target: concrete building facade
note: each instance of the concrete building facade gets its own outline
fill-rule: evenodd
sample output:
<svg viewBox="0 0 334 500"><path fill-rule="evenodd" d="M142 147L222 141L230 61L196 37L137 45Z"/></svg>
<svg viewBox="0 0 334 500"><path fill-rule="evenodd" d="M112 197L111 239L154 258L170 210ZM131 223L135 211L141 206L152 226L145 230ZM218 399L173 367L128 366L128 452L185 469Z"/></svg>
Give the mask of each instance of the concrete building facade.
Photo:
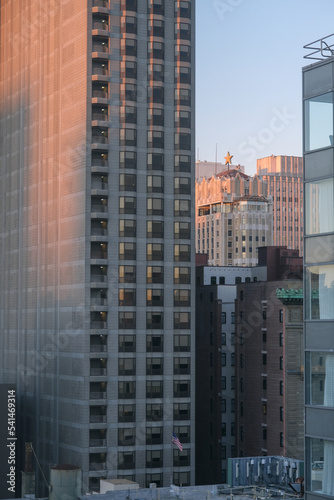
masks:
<svg viewBox="0 0 334 500"><path fill-rule="evenodd" d="M271 156L263 158L257 160L257 174L268 183L268 196L272 196L273 208L273 246L287 246L288 249L296 249L300 251L300 255L303 255L303 158L291 156Z"/></svg>
<svg viewBox="0 0 334 500"><path fill-rule="evenodd" d="M194 71L195 1L133 0L52 0L46 4L36 0L23 0L17 7L7 0L1 2L1 75L0 90L1 112L1 271L0 275L1 319L0 352L1 382L16 383L22 434L20 442L31 441L44 473L48 477L49 464L68 463L83 469L83 492L96 490L100 478L123 478L136 481L141 485L194 484L194 329L195 317L193 221L194 209ZM173 429L184 446L182 454L170 444Z"/></svg>
<svg viewBox="0 0 334 500"><path fill-rule="evenodd" d="M227 266L255 266L257 262L257 249L261 246L267 246L272 244L272 203L267 197L267 184L257 176L252 177L248 176L237 169L231 169L220 173L208 179L203 178L201 182L196 182L196 253L208 253L208 265Z"/></svg>

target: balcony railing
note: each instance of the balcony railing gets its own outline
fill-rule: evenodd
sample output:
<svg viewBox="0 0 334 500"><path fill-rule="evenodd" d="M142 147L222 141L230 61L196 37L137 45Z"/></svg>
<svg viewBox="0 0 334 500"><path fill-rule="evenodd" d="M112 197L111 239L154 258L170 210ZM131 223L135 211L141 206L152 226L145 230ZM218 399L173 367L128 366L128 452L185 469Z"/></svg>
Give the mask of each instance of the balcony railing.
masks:
<svg viewBox="0 0 334 500"><path fill-rule="evenodd" d="M103 144L108 144L108 136L104 135L99 135L97 136L92 136L92 143Z"/></svg>
<svg viewBox="0 0 334 500"><path fill-rule="evenodd" d="M92 70L92 74L95 75L109 76L109 72L108 68L100 67L93 67Z"/></svg>
<svg viewBox="0 0 334 500"><path fill-rule="evenodd" d="M109 31L109 27L107 23L103 22L102 22L97 21L93 22L93 29L96 30L96 29L99 30Z"/></svg>
<svg viewBox="0 0 334 500"><path fill-rule="evenodd" d="M107 372L106 368L91 368L90 371L90 375L93 376L103 376L107 374Z"/></svg>
<svg viewBox="0 0 334 500"><path fill-rule="evenodd" d="M100 228L92 228L91 231L91 236L107 236L108 234L108 230L106 228L102 228L102 227Z"/></svg>
<svg viewBox="0 0 334 500"><path fill-rule="evenodd" d="M96 158L97 157L92 157L92 166L95 166L108 167L108 160L100 157Z"/></svg>
<svg viewBox="0 0 334 500"><path fill-rule="evenodd" d="M97 447L106 446L106 439L90 439L89 442L89 446L92 447Z"/></svg>
<svg viewBox="0 0 334 500"><path fill-rule="evenodd" d="M93 329L106 329L107 327L107 322L105 321L91 321L90 328Z"/></svg>
<svg viewBox="0 0 334 500"><path fill-rule="evenodd" d="M107 420L106 415L90 415L90 423L106 423Z"/></svg>
<svg viewBox="0 0 334 500"><path fill-rule="evenodd" d="M90 399L93 400L102 399L106 399L107 397L107 396L106 392L90 392Z"/></svg>
<svg viewBox="0 0 334 500"><path fill-rule="evenodd" d="M106 470L107 468L107 467L105 462L93 462L89 463L89 470L91 471Z"/></svg>
<svg viewBox="0 0 334 500"><path fill-rule="evenodd" d="M108 92L107 92L100 90L93 90L92 93L92 97L95 98L101 98L108 99Z"/></svg>
<svg viewBox="0 0 334 500"><path fill-rule="evenodd" d="M108 188L108 183L104 181L99 181L95 180L97 181L93 181L91 187L92 189L101 190L107 190Z"/></svg>
<svg viewBox="0 0 334 500"><path fill-rule="evenodd" d="M105 213L108 212L108 207L104 205L92 205L91 208L91 212L101 212Z"/></svg>
<svg viewBox="0 0 334 500"><path fill-rule="evenodd" d="M92 344L90 347L90 352L106 352L107 350L107 346L104 344Z"/></svg>
<svg viewBox="0 0 334 500"><path fill-rule="evenodd" d="M93 113L92 116L92 120L97 121L107 121L108 119L108 115L103 113Z"/></svg>
<svg viewBox="0 0 334 500"><path fill-rule="evenodd" d="M108 282L107 281L107 275L101 274L93 274L95 275L91 275L91 282L104 283Z"/></svg>
<svg viewBox="0 0 334 500"><path fill-rule="evenodd" d="M97 7L108 8L109 6L109 0L93 0L93 7Z"/></svg>
<svg viewBox="0 0 334 500"><path fill-rule="evenodd" d="M93 43L92 52L97 52L109 54L109 49L108 45L94 44Z"/></svg>

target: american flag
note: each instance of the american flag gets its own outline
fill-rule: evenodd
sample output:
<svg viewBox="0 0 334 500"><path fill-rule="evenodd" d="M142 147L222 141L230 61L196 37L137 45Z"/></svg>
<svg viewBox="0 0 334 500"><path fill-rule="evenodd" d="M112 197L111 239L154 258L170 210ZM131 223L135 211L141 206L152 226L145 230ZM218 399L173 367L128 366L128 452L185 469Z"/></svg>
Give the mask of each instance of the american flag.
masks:
<svg viewBox="0 0 334 500"><path fill-rule="evenodd" d="M181 443L175 433L173 431L172 438L172 443L176 445L181 452L183 449L183 447Z"/></svg>

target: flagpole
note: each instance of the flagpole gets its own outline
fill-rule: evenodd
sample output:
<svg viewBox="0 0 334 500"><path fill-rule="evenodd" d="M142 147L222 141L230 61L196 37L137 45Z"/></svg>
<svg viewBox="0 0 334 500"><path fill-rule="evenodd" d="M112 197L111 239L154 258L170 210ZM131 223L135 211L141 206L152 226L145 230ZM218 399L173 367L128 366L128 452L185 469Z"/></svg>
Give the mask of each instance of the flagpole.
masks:
<svg viewBox="0 0 334 500"><path fill-rule="evenodd" d="M170 485L174 484L173 483L173 442L171 438L171 470Z"/></svg>

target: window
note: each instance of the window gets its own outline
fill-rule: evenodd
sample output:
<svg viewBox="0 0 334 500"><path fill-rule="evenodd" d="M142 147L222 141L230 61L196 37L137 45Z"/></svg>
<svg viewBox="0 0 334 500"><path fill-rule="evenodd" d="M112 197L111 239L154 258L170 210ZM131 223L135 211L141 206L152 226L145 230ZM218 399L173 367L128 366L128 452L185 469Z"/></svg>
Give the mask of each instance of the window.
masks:
<svg viewBox="0 0 334 500"><path fill-rule="evenodd" d="M231 366L235 366L235 353L231 353Z"/></svg>
<svg viewBox="0 0 334 500"><path fill-rule="evenodd" d="M147 170L164 170L164 155L161 153L149 153L147 156Z"/></svg>
<svg viewBox="0 0 334 500"><path fill-rule="evenodd" d="M137 0L122 0L122 4L121 6L122 10L133 11L137 11Z"/></svg>
<svg viewBox="0 0 334 500"><path fill-rule="evenodd" d="M174 358L174 375L186 375L190 374L190 358L182 357L180 358Z"/></svg>
<svg viewBox="0 0 334 500"><path fill-rule="evenodd" d="M124 289L119 289L119 306L135 306L136 304L136 289L126 288Z"/></svg>
<svg viewBox="0 0 334 500"><path fill-rule="evenodd" d="M136 373L136 366L135 359L133 358L119 358L118 361L118 375L120 376L135 375Z"/></svg>
<svg viewBox="0 0 334 500"><path fill-rule="evenodd" d="M137 133L136 129L127 129L123 128L121 129L120 130L120 145L123 146L136 146L137 144Z"/></svg>
<svg viewBox="0 0 334 500"><path fill-rule="evenodd" d="M190 172L191 170L191 157L187 155L175 155L174 160L174 168L175 172Z"/></svg>
<svg viewBox="0 0 334 500"><path fill-rule="evenodd" d="M160 403L156 403L154 404L147 404L146 407L146 420L149 421L162 421L163 417L163 405Z"/></svg>
<svg viewBox="0 0 334 500"><path fill-rule="evenodd" d="M283 332L280 332L279 335L279 346L283 346L284 339L283 334Z"/></svg>
<svg viewBox="0 0 334 500"><path fill-rule="evenodd" d="M187 307L191 305L190 302L190 290L184 289L176 289L178 290L174 290L174 307L178 307L182 306Z"/></svg>
<svg viewBox="0 0 334 500"><path fill-rule="evenodd" d="M136 79L137 77L137 63L133 61L125 60L121 61L120 65L121 69L121 78L129 78Z"/></svg>
<svg viewBox="0 0 334 500"><path fill-rule="evenodd" d="M334 265L325 265L321 266L306 267L305 284L305 299L306 319L334 319L334 309L332 306L334 302L334 282L333 278L334 272Z"/></svg>
<svg viewBox="0 0 334 500"><path fill-rule="evenodd" d="M148 266L146 275L147 279L146 278L147 283L163 283L163 267L161 266Z"/></svg>
<svg viewBox="0 0 334 500"><path fill-rule="evenodd" d="M190 327L190 313L188 312L174 312L174 329L189 329Z"/></svg>
<svg viewBox="0 0 334 500"><path fill-rule="evenodd" d="M283 323L283 310L279 310L279 322L282 323Z"/></svg>
<svg viewBox="0 0 334 500"><path fill-rule="evenodd" d="M190 178L186 177L175 177L174 180L174 194L191 194L191 182Z"/></svg>
<svg viewBox="0 0 334 500"><path fill-rule="evenodd" d="M316 234L329 232L334 230L334 202L333 179L326 179L322 180L309 182L305 184L305 234Z"/></svg>
<svg viewBox="0 0 334 500"><path fill-rule="evenodd" d="M154 357L156 358L147 358L146 361L146 375L162 375L163 373L163 358L158 358Z"/></svg>
<svg viewBox="0 0 334 500"><path fill-rule="evenodd" d="M174 200L174 216L177 217L190 217L191 204L190 200L180 200L176 199L178 200Z"/></svg>
<svg viewBox="0 0 334 500"><path fill-rule="evenodd" d="M283 432L280 432L280 447L284 448L283 447L284 445L284 436Z"/></svg>
<svg viewBox="0 0 334 500"><path fill-rule="evenodd" d="M178 84L186 84L190 85L191 83L191 71L190 67L186 66L180 66L178 65L175 69L175 83Z"/></svg>
<svg viewBox="0 0 334 500"><path fill-rule="evenodd" d="M147 123L149 126L153 125L163 126L164 124L164 110L161 108L149 108L147 111Z"/></svg>
<svg viewBox="0 0 334 500"><path fill-rule="evenodd" d="M334 354L329 352L316 352L306 352L306 360L309 376L309 382L306 389L306 400L307 404L322 406L334 406L333 388L334 372Z"/></svg>
<svg viewBox="0 0 334 500"><path fill-rule="evenodd" d="M226 312L222 312L221 315L221 322L222 324L226 324Z"/></svg>
<svg viewBox="0 0 334 500"><path fill-rule="evenodd" d="M136 199L135 197L121 196L119 199L119 213L122 214L136 214Z"/></svg>
<svg viewBox="0 0 334 500"><path fill-rule="evenodd" d="M163 329L163 313L161 312L147 312L146 315L146 328L149 329Z"/></svg>
<svg viewBox="0 0 334 500"><path fill-rule="evenodd" d="M148 80L149 78L151 85L152 83L153 82L164 82L164 64L160 63L153 62L153 63L148 64ZM161 126L161 121L160 124ZM154 123L157 124L159 123Z"/></svg>
<svg viewBox="0 0 334 500"><path fill-rule="evenodd" d="M284 394L283 381L280 381L279 384L279 389L280 395L283 395Z"/></svg>
<svg viewBox="0 0 334 500"><path fill-rule="evenodd" d="M265 365L267 364L267 355L268 354L264 353L262 355L262 364Z"/></svg>
<svg viewBox="0 0 334 500"><path fill-rule="evenodd" d="M123 101L136 101L137 97L137 88L136 84L128 83L124 83L120 85L120 100Z"/></svg>
<svg viewBox="0 0 334 500"><path fill-rule="evenodd" d="M221 364L222 366L226 366L226 354L227 353L223 352L221 354Z"/></svg>
<svg viewBox="0 0 334 500"><path fill-rule="evenodd" d="M147 221L147 238L163 238L164 230L163 222L161 221Z"/></svg>
<svg viewBox="0 0 334 500"><path fill-rule="evenodd" d="M176 420L190 420L190 404L188 403L176 403L174 404L173 405L173 419Z"/></svg>
<svg viewBox="0 0 334 500"><path fill-rule="evenodd" d="M190 239L191 226L190 222L175 222L174 225L174 238L177 239Z"/></svg>
<svg viewBox="0 0 334 500"><path fill-rule="evenodd" d="M131 219L122 219L120 220L119 221L119 236L122 237L136 237L136 221Z"/></svg>
<svg viewBox="0 0 334 500"><path fill-rule="evenodd" d="M133 381L119 381L118 384L118 398L121 399L130 399L135 398L135 382Z"/></svg>
<svg viewBox="0 0 334 500"><path fill-rule="evenodd" d="M163 251L164 249L163 244L157 243L151 243L147 244L147 260L150 261L158 261L163 260L164 256L164 252Z"/></svg>
<svg viewBox="0 0 334 500"><path fill-rule="evenodd" d="M148 0L148 13L155 14L164 15L164 0Z"/></svg>
<svg viewBox="0 0 334 500"><path fill-rule="evenodd" d="M267 413L267 404L268 403L264 402L262 404L262 411L263 415L266 415Z"/></svg>
<svg viewBox="0 0 334 500"><path fill-rule="evenodd" d="M134 451L124 452L118 452L118 469L120 470L124 470L131 469L135 468L135 453Z"/></svg>
<svg viewBox="0 0 334 500"><path fill-rule="evenodd" d="M235 324L235 312L231 312L231 324Z"/></svg>
<svg viewBox="0 0 334 500"><path fill-rule="evenodd" d="M178 334L174 335L174 352L190 352L190 345L191 340L189 335L176 335Z"/></svg>
<svg viewBox="0 0 334 500"><path fill-rule="evenodd" d="M136 168L137 156L135 152L127 151L121 151L120 154L120 169L125 168L137 169Z"/></svg>
<svg viewBox="0 0 334 500"><path fill-rule="evenodd" d="M264 377L262 380L262 386L263 390L267 390L267 378Z"/></svg>
<svg viewBox="0 0 334 500"><path fill-rule="evenodd" d="M281 356L279 362L279 366L280 370L283 370L283 356Z"/></svg>
<svg viewBox="0 0 334 500"><path fill-rule="evenodd" d="M136 348L136 337L133 335L119 335L118 338L118 351L121 352L135 352Z"/></svg>
<svg viewBox="0 0 334 500"><path fill-rule="evenodd" d="M163 131L155 130L148 130L147 135L147 147L150 148L164 148L164 133Z"/></svg>
<svg viewBox="0 0 334 500"><path fill-rule="evenodd" d="M222 399L221 404L221 411L222 413L226 413L226 399Z"/></svg>
<svg viewBox="0 0 334 500"><path fill-rule="evenodd" d="M118 429L118 445L121 446L133 446L135 443L135 429L133 428L122 428Z"/></svg>
<svg viewBox="0 0 334 500"><path fill-rule="evenodd" d="M175 149L185 150L190 151L191 149L191 135L190 133L180 132L176 132L174 138L174 143Z"/></svg>
<svg viewBox="0 0 334 500"><path fill-rule="evenodd" d="M175 38L181 39L182 40L186 40L190 41L191 39L191 26L189 23L181 22L178 24L177 22L175 25Z"/></svg>
<svg viewBox="0 0 334 500"><path fill-rule="evenodd" d="M121 55L124 56L131 56L136 57L137 55L137 42L135 39L129 38L125 38L121 39Z"/></svg>
<svg viewBox="0 0 334 500"><path fill-rule="evenodd" d="M147 298L146 303L147 306L163 306L163 290L161 289L147 289L146 294Z"/></svg>
<svg viewBox="0 0 334 500"><path fill-rule="evenodd" d="M305 101L304 114L305 125L304 132L305 150L309 151L333 145L333 93L330 92L307 100Z"/></svg>
<svg viewBox="0 0 334 500"><path fill-rule="evenodd" d="M175 124L174 122L175 127L184 128L190 128L191 126L191 115L190 111L178 110L176 111L175 112Z"/></svg>
<svg viewBox="0 0 334 500"><path fill-rule="evenodd" d="M182 244L175 244L174 247L174 261L178 261L189 262L190 260L190 245Z"/></svg>
<svg viewBox="0 0 334 500"><path fill-rule="evenodd" d="M235 400L233 397L231 400L231 413L235 413Z"/></svg>
<svg viewBox="0 0 334 500"><path fill-rule="evenodd" d="M284 417L283 407L281 405L280 410L280 421L283 421Z"/></svg>
<svg viewBox="0 0 334 500"><path fill-rule="evenodd" d="M191 273L191 269L188 267L174 267L174 284L190 284Z"/></svg>
<svg viewBox="0 0 334 500"><path fill-rule="evenodd" d="M147 427L146 430L146 444L150 445L157 444L162 444L163 440L163 428L161 427Z"/></svg>
<svg viewBox="0 0 334 500"><path fill-rule="evenodd" d="M119 260L135 260L136 258L136 243L124 242L126 243L119 243Z"/></svg>
<svg viewBox="0 0 334 500"><path fill-rule="evenodd" d="M157 104L164 104L164 89L162 86L158 85L150 85L147 90L148 94L147 93L148 100L149 102Z"/></svg>
<svg viewBox="0 0 334 500"><path fill-rule="evenodd" d="M147 201L147 215L163 215L164 211L164 200L161 198L148 198Z"/></svg>
<svg viewBox="0 0 334 500"><path fill-rule="evenodd" d="M121 21L121 31L122 33L137 34L137 18L132 16L126 16L125 18L123 17Z"/></svg>
<svg viewBox="0 0 334 500"><path fill-rule="evenodd" d="M163 337L160 335L147 335L146 338L146 352L163 352Z"/></svg>
<svg viewBox="0 0 334 500"><path fill-rule="evenodd" d="M119 191L136 191L136 175L134 174L120 174L119 177Z"/></svg>
<svg viewBox="0 0 334 500"><path fill-rule="evenodd" d="M147 381L146 382L146 398L162 398L163 396L163 381L149 380Z"/></svg>
<svg viewBox="0 0 334 500"><path fill-rule="evenodd" d="M119 266L119 283L135 283L136 281L136 267L134 266Z"/></svg>
<svg viewBox="0 0 334 500"><path fill-rule="evenodd" d="M164 37L164 21L157 19L149 19L148 22L148 34L149 36L153 36Z"/></svg>
<svg viewBox="0 0 334 500"><path fill-rule="evenodd" d="M186 106L190 106L191 104L191 93L190 89L187 89L181 87L179 87L175 89L175 96L174 103L175 105Z"/></svg>
<svg viewBox="0 0 334 500"><path fill-rule="evenodd" d="M118 422L135 422L135 405L130 404L132 405L118 405Z"/></svg>
<svg viewBox="0 0 334 500"><path fill-rule="evenodd" d="M128 311L123 311L119 312L119 328L122 329L135 329L136 327L136 313L131 311L127 312Z"/></svg>

